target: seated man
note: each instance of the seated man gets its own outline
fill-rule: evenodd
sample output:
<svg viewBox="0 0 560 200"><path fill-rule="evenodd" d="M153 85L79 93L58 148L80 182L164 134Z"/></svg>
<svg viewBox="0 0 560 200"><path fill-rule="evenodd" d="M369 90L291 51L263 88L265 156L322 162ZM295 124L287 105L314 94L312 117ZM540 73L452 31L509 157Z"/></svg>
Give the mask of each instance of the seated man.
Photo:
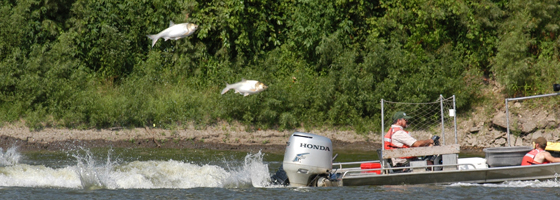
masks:
<svg viewBox="0 0 560 200"><path fill-rule="evenodd" d="M521 165L525 165L542 164L554 162L560 162L560 158L553 157L549 152L545 151L545 149L547 145L547 140L543 137L539 137L534 141L535 143L535 149L532 150L526 154L523 158Z"/></svg>
<svg viewBox="0 0 560 200"><path fill-rule="evenodd" d="M404 130L407 126L408 121L411 117L406 115L406 113L398 111L393 116L393 124L387 133L384 137L384 147L386 150L400 148L420 147L425 146L430 146L435 142L431 139L423 140L417 140L411 136L409 132ZM404 157L402 158L392 158L392 162L393 166L405 166L409 160L413 160L418 157Z"/></svg>

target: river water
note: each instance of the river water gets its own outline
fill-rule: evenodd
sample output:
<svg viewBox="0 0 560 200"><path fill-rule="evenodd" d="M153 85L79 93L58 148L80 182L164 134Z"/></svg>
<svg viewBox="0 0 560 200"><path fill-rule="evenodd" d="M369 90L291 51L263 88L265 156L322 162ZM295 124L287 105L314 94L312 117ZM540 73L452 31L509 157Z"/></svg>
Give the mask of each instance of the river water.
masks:
<svg viewBox="0 0 560 200"><path fill-rule="evenodd" d="M556 199L560 197L560 181L553 180L545 181L519 181L494 184L413 185L312 188L303 187L297 188L273 186L268 178L279 168L284 155L261 152L239 152L208 150L178 149L121 149L107 148L91 149L77 148L73 150L54 152L20 152L13 147L0 152L0 195L2 199L393 199L397 198L412 199L526 199L533 198ZM340 162L377 159L369 152L334 152L339 154L336 161Z"/></svg>

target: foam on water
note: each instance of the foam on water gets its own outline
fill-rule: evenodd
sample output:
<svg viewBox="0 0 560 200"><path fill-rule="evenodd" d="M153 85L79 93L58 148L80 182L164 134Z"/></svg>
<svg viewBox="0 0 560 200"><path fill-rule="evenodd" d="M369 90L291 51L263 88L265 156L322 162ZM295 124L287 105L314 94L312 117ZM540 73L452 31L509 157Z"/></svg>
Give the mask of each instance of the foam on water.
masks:
<svg viewBox="0 0 560 200"><path fill-rule="evenodd" d="M484 184L468 183L457 183L450 185L453 186L472 186L493 187L530 187L543 188L560 187L560 181L556 178L553 180L547 180L541 181L537 180L515 181L508 181L500 183L496 183L492 184L488 183Z"/></svg>
<svg viewBox="0 0 560 200"><path fill-rule="evenodd" d="M77 160L77 165L60 168L52 168L41 165L35 165L19 164L13 161L18 156L10 156L12 161L0 168L0 186L37 187L51 187L97 189L99 188L114 189L155 188L183 188L206 187L267 187L270 182L270 175L267 165L263 163L263 154L259 152L255 154L248 154L241 166L231 166L221 167L217 165L199 164L173 160L163 161L138 161L123 163L111 160L110 151L106 160L98 161L89 150L83 150L80 154L72 156ZM20 155L14 149L14 153L8 155ZM9 153L4 153L2 159Z"/></svg>
<svg viewBox="0 0 560 200"><path fill-rule="evenodd" d="M18 164L18 165L3 167L0 168L0 186L8 186L31 187L54 187L77 188L80 186L80 181L79 177L75 172L73 167L69 167L54 169L42 166L33 166L25 164Z"/></svg>

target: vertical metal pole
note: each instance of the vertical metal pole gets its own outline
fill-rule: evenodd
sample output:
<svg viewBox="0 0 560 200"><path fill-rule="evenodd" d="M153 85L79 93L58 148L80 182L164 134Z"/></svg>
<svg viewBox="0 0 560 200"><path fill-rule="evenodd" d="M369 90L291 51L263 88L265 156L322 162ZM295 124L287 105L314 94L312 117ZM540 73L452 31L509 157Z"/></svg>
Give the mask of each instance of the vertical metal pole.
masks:
<svg viewBox="0 0 560 200"><path fill-rule="evenodd" d="M381 156L384 154L384 101L385 100L381 99L381 134ZM377 159L380 161L381 165L382 172L386 173L389 171L385 171L385 163L386 163L382 157L380 157Z"/></svg>
<svg viewBox="0 0 560 200"><path fill-rule="evenodd" d="M381 141L382 151L381 151L383 155L384 149L384 101L385 100L381 99L381 135L380 133L381 137ZM383 158L379 158L380 160Z"/></svg>
<svg viewBox="0 0 560 200"><path fill-rule="evenodd" d="M510 134L509 117L509 113L508 102L508 98L505 99L506 114L506 118L507 134L507 142L509 147L511 147L510 138Z"/></svg>
<svg viewBox="0 0 560 200"><path fill-rule="evenodd" d="M443 101L443 97L440 93L440 103L441 119L442 136L442 142L443 140L442 144L445 145L446 143L445 144L445 139L444 122L444 114Z"/></svg>
<svg viewBox="0 0 560 200"><path fill-rule="evenodd" d="M454 124L455 128L454 126L455 138L455 144L458 144L457 137L457 119L456 121L457 116L456 103L455 95L453 95L453 102L454 118Z"/></svg>

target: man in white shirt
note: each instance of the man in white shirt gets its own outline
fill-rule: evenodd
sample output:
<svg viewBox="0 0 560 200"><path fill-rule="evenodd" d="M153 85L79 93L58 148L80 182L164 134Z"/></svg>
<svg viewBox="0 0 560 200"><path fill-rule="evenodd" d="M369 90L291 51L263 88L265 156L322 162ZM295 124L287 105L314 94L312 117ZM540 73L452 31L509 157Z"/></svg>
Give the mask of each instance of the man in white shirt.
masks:
<svg viewBox="0 0 560 200"><path fill-rule="evenodd" d="M404 130L407 126L408 121L411 117L406 115L406 113L400 111L393 114L393 124L387 133L384 138L384 143L385 149L391 149L404 148L417 147L428 146L433 145L434 141L432 139L422 140L417 140L411 136L409 132ZM404 157L400 158L392 158L393 166L402 166L406 164L409 160L417 158L415 157Z"/></svg>

